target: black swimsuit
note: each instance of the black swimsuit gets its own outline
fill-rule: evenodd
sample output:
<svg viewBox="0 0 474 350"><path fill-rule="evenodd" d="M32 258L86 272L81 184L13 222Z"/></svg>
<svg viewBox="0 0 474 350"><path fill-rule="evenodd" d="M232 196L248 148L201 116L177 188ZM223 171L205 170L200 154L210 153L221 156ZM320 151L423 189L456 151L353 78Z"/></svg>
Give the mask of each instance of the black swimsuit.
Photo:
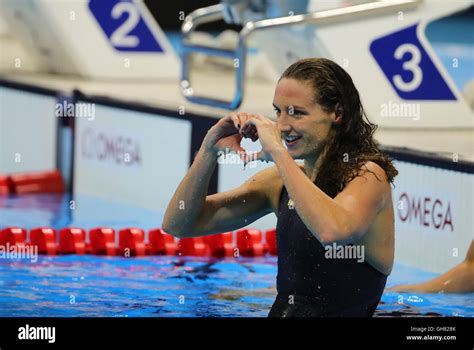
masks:
<svg viewBox="0 0 474 350"><path fill-rule="evenodd" d="M387 277L366 262L358 262L357 258L351 259L330 259L325 257L326 249L311 233L300 218L296 210L288 204L289 198L284 186L280 196L277 229L278 263L277 289L278 294L268 317L371 317L380 301L386 282Z"/></svg>

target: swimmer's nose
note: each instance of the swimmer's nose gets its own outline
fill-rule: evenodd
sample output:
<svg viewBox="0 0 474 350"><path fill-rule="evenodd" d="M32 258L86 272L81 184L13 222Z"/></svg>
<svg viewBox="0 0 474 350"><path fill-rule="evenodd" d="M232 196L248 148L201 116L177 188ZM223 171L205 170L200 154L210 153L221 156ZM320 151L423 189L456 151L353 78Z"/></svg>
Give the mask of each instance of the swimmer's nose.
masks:
<svg viewBox="0 0 474 350"><path fill-rule="evenodd" d="M288 134L290 133L292 129L290 128L292 127L287 124L282 124L278 123L278 128L279 128L281 133L281 137L283 138Z"/></svg>
<svg viewBox="0 0 474 350"><path fill-rule="evenodd" d="M288 122L288 118L287 118L283 115L285 113L282 113L282 114L277 120L277 125L280 130L282 134L282 137L285 133L289 133L291 130L291 126Z"/></svg>

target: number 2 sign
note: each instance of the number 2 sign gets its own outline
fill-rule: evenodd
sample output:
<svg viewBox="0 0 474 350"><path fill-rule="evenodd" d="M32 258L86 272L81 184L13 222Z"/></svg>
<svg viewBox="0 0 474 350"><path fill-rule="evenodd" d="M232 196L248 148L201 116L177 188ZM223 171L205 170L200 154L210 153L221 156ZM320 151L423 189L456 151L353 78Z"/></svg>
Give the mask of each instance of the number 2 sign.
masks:
<svg viewBox="0 0 474 350"><path fill-rule="evenodd" d="M114 48L119 51L159 52L163 52L163 49L147 25L140 11L139 5L131 0L90 0L89 4L89 8L103 31Z"/></svg>
<svg viewBox="0 0 474 350"><path fill-rule="evenodd" d="M397 32L387 35L372 42L370 46L370 51L395 90L400 98L407 100L455 100L455 97L443 78L418 39L417 34L417 24Z"/></svg>

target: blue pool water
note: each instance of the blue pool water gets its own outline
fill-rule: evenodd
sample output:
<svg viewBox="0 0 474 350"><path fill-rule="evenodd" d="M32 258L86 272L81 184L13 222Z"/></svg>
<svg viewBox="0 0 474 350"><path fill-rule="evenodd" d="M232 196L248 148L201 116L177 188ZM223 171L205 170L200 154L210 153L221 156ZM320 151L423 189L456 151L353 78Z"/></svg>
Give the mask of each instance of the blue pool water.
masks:
<svg viewBox="0 0 474 350"><path fill-rule="evenodd" d="M0 259L0 316L28 317L33 316L47 316L174 317L265 317L275 297L276 257L215 259L211 258L154 256L139 258L70 255L52 257L40 256L37 262ZM75 209L70 209L71 198L66 195L26 195L19 197L0 197L0 227L15 225L28 228L45 225L57 228L75 226L86 228L103 225L119 228L135 226L147 229L159 227L163 218L157 213L130 206L83 196L75 197ZM395 293L386 290L376 312L375 317L422 316L474 316L474 294L429 294ZM387 287L403 283L417 283L431 278L436 275L397 264L388 280Z"/></svg>
<svg viewBox="0 0 474 350"><path fill-rule="evenodd" d="M129 317L266 317L276 294L271 288L275 285L276 257L227 259L214 259L190 257L161 257L129 258L86 256L59 256L55 257L40 257L37 263L0 261L0 316L21 317L45 316L50 317L73 317L90 316ZM474 299L472 294L402 294L385 291L375 315L379 317L416 316L474 316ZM434 275L397 265L388 281L388 287L404 282L408 276L411 281L421 281Z"/></svg>

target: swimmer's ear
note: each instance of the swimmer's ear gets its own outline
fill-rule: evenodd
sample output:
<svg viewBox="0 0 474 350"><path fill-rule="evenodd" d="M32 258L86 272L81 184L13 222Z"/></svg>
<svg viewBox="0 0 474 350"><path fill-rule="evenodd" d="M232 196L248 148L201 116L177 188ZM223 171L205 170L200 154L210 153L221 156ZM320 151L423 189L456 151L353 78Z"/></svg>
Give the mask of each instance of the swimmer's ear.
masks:
<svg viewBox="0 0 474 350"><path fill-rule="evenodd" d="M343 121L342 120L344 113L343 107L339 104L341 103L337 103L335 107L335 112L334 110L335 116L335 120L334 118L333 124L339 124Z"/></svg>

